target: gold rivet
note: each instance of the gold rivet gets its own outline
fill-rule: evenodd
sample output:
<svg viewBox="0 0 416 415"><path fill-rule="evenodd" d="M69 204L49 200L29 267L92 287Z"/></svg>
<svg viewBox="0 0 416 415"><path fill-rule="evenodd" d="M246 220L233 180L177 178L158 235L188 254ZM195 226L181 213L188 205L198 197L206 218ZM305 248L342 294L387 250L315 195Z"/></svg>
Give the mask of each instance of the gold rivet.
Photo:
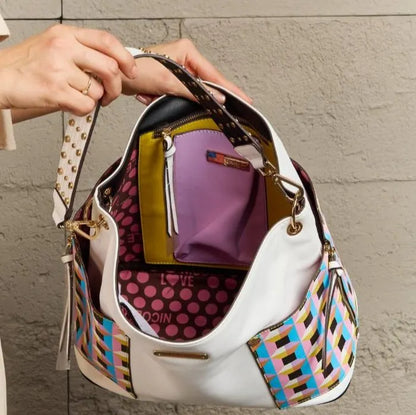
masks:
<svg viewBox="0 0 416 415"><path fill-rule="evenodd" d="M71 147L74 148L76 148L76 143L72 143Z"/></svg>
<svg viewBox="0 0 416 415"><path fill-rule="evenodd" d="M62 151L61 153L61 157L64 158L66 158L67 155L66 152Z"/></svg>
<svg viewBox="0 0 416 415"><path fill-rule="evenodd" d="M88 123L92 122L92 116L90 115L89 116L88 115L86 119Z"/></svg>
<svg viewBox="0 0 416 415"><path fill-rule="evenodd" d="M81 127L77 126L76 129L77 132L80 132L81 131Z"/></svg>
<svg viewBox="0 0 416 415"><path fill-rule="evenodd" d="M72 170L72 172L76 173L77 171L77 167L75 166L73 166L71 170Z"/></svg>
<svg viewBox="0 0 416 415"><path fill-rule="evenodd" d="M71 137L68 135L67 134L64 138L65 143L66 142L70 142L71 141Z"/></svg>
<svg viewBox="0 0 416 415"><path fill-rule="evenodd" d="M62 175L63 173L63 168L58 168L58 169L57 171L59 175Z"/></svg>
<svg viewBox="0 0 416 415"><path fill-rule="evenodd" d="M248 142L249 140L248 136L245 136L243 137L245 142Z"/></svg>
<svg viewBox="0 0 416 415"><path fill-rule="evenodd" d="M73 183L71 182L68 183L68 188L71 189L73 188Z"/></svg>
<svg viewBox="0 0 416 415"><path fill-rule="evenodd" d="M70 166L72 164L72 160L70 159L69 158L67 162Z"/></svg>
<svg viewBox="0 0 416 415"><path fill-rule="evenodd" d="M76 150L76 155L79 156L81 156L81 150L79 149Z"/></svg>
<svg viewBox="0 0 416 415"><path fill-rule="evenodd" d="M65 198L65 204L68 205L69 205L70 200L68 199L70 198Z"/></svg>
<svg viewBox="0 0 416 415"><path fill-rule="evenodd" d="M220 109L218 109L218 114L221 115L223 114L223 111Z"/></svg>
<svg viewBox="0 0 416 415"><path fill-rule="evenodd" d="M68 181L69 177L68 176L64 176L64 180L67 181Z"/></svg>
<svg viewBox="0 0 416 415"><path fill-rule="evenodd" d="M224 126L222 123L219 123L218 126L221 130L225 127Z"/></svg>
<svg viewBox="0 0 416 415"><path fill-rule="evenodd" d="M236 127L236 124L233 122L231 122L231 127L234 128Z"/></svg>
<svg viewBox="0 0 416 415"><path fill-rule="evenodd" d="M58 191L62 188L61 187L60 183L56 183L56 188Z"/></svg>
<svg viewBox="0 0 416 415"><path fill-rule="evenodd" d="M70 126L74 126L75 124L75 120L73 119L69 119L68 123Z"/></svg>
<svg viewBox="0 0 416 415"><path fill-rule="evenodd" d="M87 134L85 132L81 134L81 139L84 140L87 138Z"/></svg>

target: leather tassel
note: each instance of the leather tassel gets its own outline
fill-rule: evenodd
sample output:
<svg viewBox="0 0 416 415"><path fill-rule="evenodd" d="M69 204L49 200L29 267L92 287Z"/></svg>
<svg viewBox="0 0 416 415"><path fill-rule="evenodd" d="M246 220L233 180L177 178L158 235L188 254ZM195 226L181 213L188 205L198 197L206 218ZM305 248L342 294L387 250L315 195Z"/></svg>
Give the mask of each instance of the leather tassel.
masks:
<svg viewBox="0 0 416 415"><path fill-rule="evenodd" d="M56 370L70 370L70 360L72 328L72 268L73 254L66 254L61 257L61 259L65 267L66 295L66 301L61 329L59 345L56 364Z"/></svg>
<svg viewBox="0 0 416 415"><path fill-rule="evenodd" d="M322 369L325 370L327 366L328 362L328 337L331 306L335 291L336 286L339 279L342 275L343 270L340 264L334 259L330 259L328 268L329 272L329 285L326 305L325 308L325 323L324 340L324 344L322 352Z"/></svg>

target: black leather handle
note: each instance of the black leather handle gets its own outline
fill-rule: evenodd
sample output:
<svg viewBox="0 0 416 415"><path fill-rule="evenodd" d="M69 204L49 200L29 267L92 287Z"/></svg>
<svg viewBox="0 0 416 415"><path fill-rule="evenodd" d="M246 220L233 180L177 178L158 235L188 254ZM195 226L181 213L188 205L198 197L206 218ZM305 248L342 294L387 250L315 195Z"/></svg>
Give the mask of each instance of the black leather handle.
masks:
<svg viewBox="0 0 416 415"><path fill-rule="evenodd" d="M186 87L199 103L208 113L212 118L234 147L250 144L263 156L263 151L259 142L247 131L243 127L237 119L227 110L225 106L219 103L212 94L205 86L200 79L191 74L187 69L168 57L156 54L144 49L142 54L134 56L134 58L140 58L147 57L152 58L158 61L164 66Z"/></svg>

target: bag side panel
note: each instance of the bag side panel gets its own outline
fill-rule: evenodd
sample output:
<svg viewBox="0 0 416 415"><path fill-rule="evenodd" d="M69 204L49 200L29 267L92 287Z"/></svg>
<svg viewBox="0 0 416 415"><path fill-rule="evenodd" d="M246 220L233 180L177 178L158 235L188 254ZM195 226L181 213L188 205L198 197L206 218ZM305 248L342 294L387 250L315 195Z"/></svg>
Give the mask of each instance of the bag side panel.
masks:
<svg viewBox="0 0 416 415"><path fill-rule="evenodd" d="M72 237L72 246L74 258L74 280L75 302L76 311L75 316L75 346L78 352L96 369L103 375L119 386L128 393L132 397L136 397L131 381L130 364L130 344L129 339L119 327L113 321L97 311L92 304L87 274L84 265L80 256L76 239Z"/></svg>

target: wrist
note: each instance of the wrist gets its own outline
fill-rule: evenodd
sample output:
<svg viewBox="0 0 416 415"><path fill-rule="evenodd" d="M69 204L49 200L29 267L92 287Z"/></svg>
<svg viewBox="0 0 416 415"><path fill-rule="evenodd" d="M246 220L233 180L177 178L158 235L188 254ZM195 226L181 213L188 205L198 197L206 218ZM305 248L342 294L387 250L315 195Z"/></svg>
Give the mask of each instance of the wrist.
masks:
<svg viewBox="0 0 416 415"><path fill-rule="evenodd" d="M0 109L10 109L11 107L10 93L11 85L13 85L13 77L10 69L6 68L1 68L1 62L0 64Z"/></svg>

